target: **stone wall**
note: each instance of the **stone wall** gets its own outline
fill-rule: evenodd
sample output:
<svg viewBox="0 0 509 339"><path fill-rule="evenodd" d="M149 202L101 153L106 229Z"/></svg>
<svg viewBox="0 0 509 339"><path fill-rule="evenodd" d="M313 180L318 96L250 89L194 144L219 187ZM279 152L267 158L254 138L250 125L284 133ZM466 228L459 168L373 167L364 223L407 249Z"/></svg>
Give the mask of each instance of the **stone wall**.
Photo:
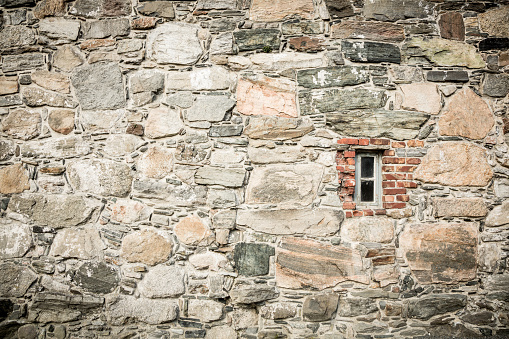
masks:
<svg viewBox="0 0 509 339"><path fill-rule="evenodd" d="M0 338L380 338L509 336L509 274L507 266L509 227L509 117L507 113L509 85L509 1L369 0L160 0L0 0ZM381 158L381 203L367 208L355 202L355 155L368 150Z"/></svg>

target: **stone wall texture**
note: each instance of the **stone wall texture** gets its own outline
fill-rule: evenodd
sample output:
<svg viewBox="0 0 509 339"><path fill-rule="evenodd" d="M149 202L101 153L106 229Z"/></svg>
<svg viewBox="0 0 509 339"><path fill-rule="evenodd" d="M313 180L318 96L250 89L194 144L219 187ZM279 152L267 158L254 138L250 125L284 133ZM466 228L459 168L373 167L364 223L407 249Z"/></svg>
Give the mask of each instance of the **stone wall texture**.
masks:
<svg viewBox="0 0 509 339"><path fill-rule="evenodd" d="M509 338L509 0L0 0L0 338L205 338L212 339L327 338ZM366 152L377 155L378 204L366 205L357 199L358 155Z"/></svg>

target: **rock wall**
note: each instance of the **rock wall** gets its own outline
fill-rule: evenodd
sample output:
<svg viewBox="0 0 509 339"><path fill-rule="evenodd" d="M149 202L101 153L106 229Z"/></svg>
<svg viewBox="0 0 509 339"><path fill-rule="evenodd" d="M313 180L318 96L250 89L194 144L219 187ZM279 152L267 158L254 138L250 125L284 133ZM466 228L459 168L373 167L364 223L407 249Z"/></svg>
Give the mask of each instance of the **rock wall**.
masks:
<svg viewBox="0 0 509 339"><path fill-rule="evenodd" d="M509 227L509 100L509 1L369 0L160 0L0 0L0 338L380 338L509 336L509 274L507 266ZM378 203L367 206L357 199L356 156L368 151L378 155Z"/></svg>

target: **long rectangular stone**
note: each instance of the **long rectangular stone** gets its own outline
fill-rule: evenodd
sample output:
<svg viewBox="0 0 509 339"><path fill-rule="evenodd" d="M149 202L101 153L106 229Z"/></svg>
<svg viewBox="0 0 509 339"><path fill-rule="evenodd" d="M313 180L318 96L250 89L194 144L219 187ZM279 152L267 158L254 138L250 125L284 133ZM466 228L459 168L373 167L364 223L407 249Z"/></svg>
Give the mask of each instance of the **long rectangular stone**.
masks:
<svg viewBox="0 0 509 339"><path fill-rule="evenodd" d="M336 67L326 67L303 70L299 70L297 73L297 77L298 85L308 88L341 87L344 86L357 85L369 81L369 73L367 67L359 66L338 66Z"/></svg>
<svg viewBox="0 0 509 339"><path fill-rule="evenodd" d="M246 172L244 169L236 168L223 168L217 167L205 166L198 169L195 175L195 181L197 184L210 185L219 185L227 187L242 187L245 179Z"/></svg>
<svg viewBox="0 0 509 339"><path fill-rule="evenodd" d="M26 53L28 54L12 55L7 55L2 57L2 70L4 73L8 72L12 72L28 70L42 68L45 64L45 54L39 53Z"/></svg>
<svg viewBox="0 0 509 339"><path fill-rule="evenodd" d="M469 80L468 72L466 71L429 71L427 74L427 79L428 81L437 82L468 82Z"/></svg>
<svg viewBox="0 0 509 339"><path fill-rule="evenodd" d="M279 50L280 41L278 29L267 29L259 28L261 29L242 30L234 32L234 37L240 51L248 51L266 48L270 48L272 50Z"/></svg>
<svg viewBox="0 0 509 339"><path fill-rule="evenodd" d="M366 62L377 63L382 62L401 63L401 53L398 46L391 44L374 42L364 41L355 42L349 41L342 41L342 50L344 53L346 58L356 62Z"/></svg>
<svg viewBox="0 0 509 339"><path fill-rule="evenodd" d="M335 112L359 109L370 109L381 108L385 105L387 98L384 90L380 90L360 88L354 89L336 89L308 90L299 92L298 97L300 107L301 115L308 115L320 113Z"/></svg>

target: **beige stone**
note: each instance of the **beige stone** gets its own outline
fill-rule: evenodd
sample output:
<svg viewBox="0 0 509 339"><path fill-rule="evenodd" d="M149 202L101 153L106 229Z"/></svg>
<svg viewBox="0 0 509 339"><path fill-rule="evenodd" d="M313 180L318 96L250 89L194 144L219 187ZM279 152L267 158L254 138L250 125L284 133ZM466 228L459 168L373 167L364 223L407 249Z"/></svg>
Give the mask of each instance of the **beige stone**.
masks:
<svg viewBox="0 0 509 339"><path fill-rule="evenodd" d="M0 78L0 95L10 94L17 93L19 88L18 83L18 77L16 76L3 76L1 77Z"/></svg>
<svg viewBox="0 0 509 339"><path fill-rule="evenodd" d="M146 219L150 216L150 210L147 206L140 202L133 200L129 200L119 199L112 205L111 210L111 218L116 221L122 223L126 224L130 224Z"/></svg>
<svg viewBox="0 0 509 339"><path fill-rule="evenodd" d="M362 242L385 243L390 243L394 237L394 221L384 217L363 217L359 218L348 218L341 227L340 234L342 241L351 242Z"/></svg>
<svg viewBox="0 0 509 339"><path fill-rule="evenodd" d="M63 93L70 93L70 81L69 77L64 75L60 73L52 72L44 70L38 70L31 75L32 81L36 84L46 89L57 91Z"/></svg>
<svg viewBox="0 0 509 339"><path fill-rule="evenodd" d="M215 326L208 330L206 334L205 339L215 339L219 338L228 339L237 339L238 337L236 332L234 328L227 325L223 325L221 326Z"/></svg>
<svg viewBox="0 0 509 339"><path fill-rule="evenodd" d="M420 283L426 284L437 283L454 284L459 282L472 280L476 278L478 223L431 223L429 224L418 224L408 225L399 238L400 249L410 268Z"/></svg>
<svg viewBox="0 0 509 339"><path fill-rule="evenodd" d="M5 218L0 219L0 259L5 260L3 259L18 258L23 257L28 251L32 245L31 227L25 224Z"/></svg>
<svg viewBox="0 0 509 339"><path fill-rule="evenodd" d="M174 231L179 241L187 245L195 246L204 243L210 243L213 239L213 235L209 228L205 225L201 219L195 216L189 216L179 221L180 222L175 226Z"/></svg>
<svg viewBox="0 0 509 339"><path fill-rule="evenodd" d="M439 93L437 84L427 83L414 83L412 84L404 84L400 86L403 95L403 99L401 107L403 109L421 112L431 114L439 114L441 107L441 96Z"/></svg>
<svg viewBox="0 0 509 339"><path fill-rule="evenodd" d="M250 9L250 19L254 21L280 21L290 16L298 16L303 19L313 19L315 16L314 8L312 0L253 0Z"/></svg>
<svg viewBox="0 0 509 339"><path fill-rule="evenodd" d="M278 163L294 163L301 160L305 159L306 155L306 152L303 146L299 145L295 146L280 146L275 148L255 147L248 147L248 152L249 160L255 163L261 164Z"/></svg>
<svg viewBox="0 0 509 339"><path fill-rule="evenodd" d="M149 111L149 116L148 116L145 128L145 135L150 138L154 139L159 138L177 135L184 129L184 125L177 110L166 108L168 107L160 107Z"/></svg>
<svg viewBox="0 0 509 339"><path fill-rule="evenodd" d="M65 72L70 72L83 63L85 59L84 57L77 47L70 45L64 45L55 52L53 56L53 66L58 69Z"/></svg>
<svg viewBox="0 0 509 339"><path fill-rule="evenodd" d="M403 41L405 38L404 30L403 26L391 23L370 21L341 21L343 22L331 25L331 36L334 38L348 39L357 38L377 41L398 42Z"/></svg>
<svg viewBox="0 0 509 339"><path fill-rule="evenodd" d="M509 201L505 201L502 205L497 206L491 211L490 211L486 220L486 226L493 227L503 226L504 225L509 224Z"/></svg>
<svg viewBox="0 0 509 339"><path fill-rule="evenodd" d="M103 258L103 250L106 247L102 241L98 230L92 226L86 226L82 228L66 228L59 231L55 237L54 241L53 241L49 255L52 256L59 256L65 258L73 258L84 259Z"/></svg>
<svg viewBox="0 0 509 339"><path fill-rule="evenodd" d="M483 139L487 135L494 125L494 119L488 104L482 98L477 95L469 88L465 87L464 89L455 93L451 98L442 116L438 122L440 135L455 136L461 136L473 139Z"/></svg>
<svg viewBox="0 0 509 339"><path fill-rule="evenodd" d="M312 122L309 118L300 118L296 119L276 117L254 117L250 119L249 123L244 130L244 134L253 139L278 140L286 140L301 137L314 130L314 126Z"/></svg>
<svg viewBox="0 0 509 339"><path fill-rule="evenodd" d="M284 52L282 53L258 53L250 56L248 60L238 56L229 58L229 63L234 64L233 66L244 68L252 64L253 68L268 71L273 71L282 72L286 70L300 69L305 68L324 67L328 65L322 54L314 53L306 53Z"/></svg>
<svg viewBox="0 0 509 339"><path fill-rule="evenodd" d="M52 16L64 16L66 7L65 0L43 0L38 2L36 6L33 11L35 18L41 19L45 17Z"/></svg>
<svg viewBox="0 0 509 339"><path fill-rule="evenodd" d="M15 164L4 167L0 167L0 193L5 194L20 193L25 190L30 189L29 179L27 171L23 167L21 163Z"/></svg>
<svg viewBox="0 0 509 339"><path fill-rule="evenodd" d="M435 213L435 217L482 217L487 215L488 211L487 207L482 198L434 198L433 201Z"/></svg>
<svg viewBox="0 0 509 339"><path fill-rule="evenodd" d="M346 281L354 281L365 284L369 282L369 274L363 270L361 255L359 251L343 246L333 246L315 241L311 240L292 238L284 238L277 249L276 268L276 283L279 287L295 289L304 288L308 288L321 290L336 286L338 283Z"/></svg>
<svg viewBox="0 0 509 339"><path fill-rule="evenodd" d="M130 233L124 237L121 247L121 257L122 257L129 262L140 262L152 266L167 261L172 253L173 243L168 237L151 230L144 230Z"/></svg>
<svg viewBox="0 0 509 339"><path fill-rule="evenodd" d="M429 183L436 183L449 186L486 186L492 178L493 172L486 158L486 153L484 149L471 143L465 142L445 142L434 146L423 159L421 164L417 168L414 173L414 179Z"/></svg>
<svg viewBox="0 0 509 339"><path fill-rule="evenodd" d="M266 115L286 117L297 117L298 115L296 100L296 84L292 81L282 78L271 78L264 76L259 76L253 79L240 79L237 88L237 110L241 113L247 115Z"/></svg>
<svg viewBox="0 0 509 339"><path fill-rule="evenodd" d="M482 31L487 33L491 36L496 37L500 37L504 38L509 36L509 7L508 5L497 8L491 9L485 12L478 15L479 24Z"/></svg>
<svg viewBox="0 0 509 339"><path fill-rule="evenodd" d="M193 318L197 318L204 322L210 322L218 320L223 317L224 309L224 304L216 301L210 300L198 300L189 300L188 309L188 315Z"/></svg>
<svg viewBox="0 0 509 339"><path fill-rule="evenodd" d="M167 148L159 146L153 146L143 153L137 163L137 168L140 173L144 176L151 178L159 179L163 178L167 175L172 171L173 163L173 152Z"/></svg>
<svg viewBox="0 0 509 339"><path fill-rule="evenodd" d="M2 119L1 125L1 130L14 138L25 140L29 140L37 137L40 133L42 119L40 114L38 111L26 109L19 108L10 111L8 116Z"/></svg>
<svg viewBox="0 0 509 339"><path fill-rule="evenodd" d="M49 113L48 120L48 124L53 131L66 135L72 132L74 128L75 114L74 110L62 109L56 109L58 110L53 110Z"/></svg>

